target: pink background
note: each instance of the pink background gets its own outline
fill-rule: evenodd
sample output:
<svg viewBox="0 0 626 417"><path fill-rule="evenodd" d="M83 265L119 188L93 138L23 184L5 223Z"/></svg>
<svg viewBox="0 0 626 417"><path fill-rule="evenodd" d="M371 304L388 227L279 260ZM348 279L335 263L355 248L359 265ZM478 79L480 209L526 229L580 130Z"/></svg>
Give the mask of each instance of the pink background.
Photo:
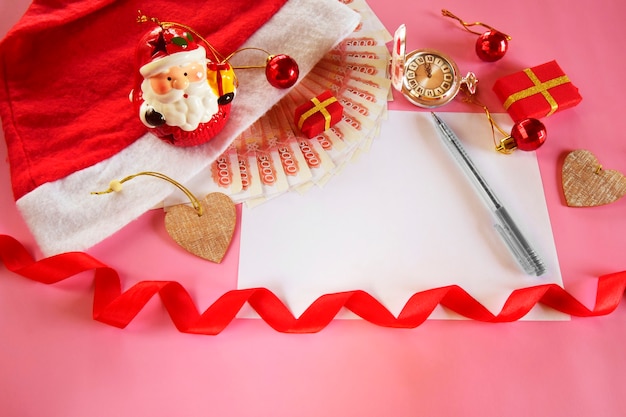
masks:
<svg viewBox="0 0 626 417"><path fill-rule="evenodd" d="M414 330L383 329L361 321L336 320L319 334L291 335L277 333L260 320L237 320L216 337L179 334L155 297L125 331L92 321L92 274L85 274L50 287L32 282L0 269L0 416L189 416L212 415L245 416L384 416L435 415L439 416L622 415L626 405L626 360L622 343L626 343L626 307L602 318L574 318L568 322L520 322L496 325L467 321L429 321ZM507 57L496 63L481 63L473 52L475 36L462 30L455 21L440 16L438 6L425 2L370 0L370 4L391 32L402 22L408 25L408 50L426 47L442 50L455 57L462 71L474 70L481 80L482 97L493 112L502 110L490 89L496 77L556 59L585 97L579 106L544 120L550 136L538 155L566 289L591 308L595 295L596 276L626 269L623 253L626 243L626 198L606 207L579 209L565 207L560 187L560 168L566 152L583 147L595 153L605 168L626 172L626 143L622 129L624 88L622 43L626 35L623 19L626 7L616 0L583 1L539 0L505 3L489 0L464 1L452 0L443 6L468 21L480 20L514 36ZM188 257L166 239L161 212L155 210L88 252L120 272L125 288L142 279L178 280L189 290L198 306L205 309L220 294L236 286L237 250L231 250L220 267ZM34 242L16 210L11 194L5 143L0 140L0 232L18 238L39 258ZM0 5L0 34L6 33L28 6L26 0L2 1ZM415 111L399 96L390 108ZM455 103L439 111L468 111L467 104Z"/></svg>

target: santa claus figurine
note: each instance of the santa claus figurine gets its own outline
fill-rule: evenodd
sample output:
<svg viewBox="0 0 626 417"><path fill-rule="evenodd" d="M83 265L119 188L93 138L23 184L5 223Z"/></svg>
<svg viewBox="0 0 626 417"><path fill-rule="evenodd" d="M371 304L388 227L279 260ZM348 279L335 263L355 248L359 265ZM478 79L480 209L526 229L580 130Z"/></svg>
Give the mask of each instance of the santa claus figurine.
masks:
<svg viewBox="0 0 626 417"><path fill-rule="evenodd" d="M172 25L157 24L155 28L147 33L140 41L137 51L137 70L135 87L130 96L140 119L156 136L174 145L183 147L199 145L208 141L222 129L229 115L231 102L234 97L237 83L232 67L226 62L215 62L207 57L207 49L194 39L194 35L185 28Z"/></svg>

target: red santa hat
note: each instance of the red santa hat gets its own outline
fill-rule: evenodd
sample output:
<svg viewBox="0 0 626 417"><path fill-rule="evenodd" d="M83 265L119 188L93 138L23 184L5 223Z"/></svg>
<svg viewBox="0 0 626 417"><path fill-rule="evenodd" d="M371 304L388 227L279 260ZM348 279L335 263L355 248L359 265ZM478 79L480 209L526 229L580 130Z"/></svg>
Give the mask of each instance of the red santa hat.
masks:
<svg viewBox="0 0 626 417"><path fill-rule="evenodd" d="M135 22L140 0L78 0L71 3L46 0L35 0L25 15L0 43L0 115L8 149L12 187L17 206L45 255L87 249L115 232L146 211L156 206L173 191L165 182L134 180L143 183L105 197L89 194L107 187L110 181L141 171L158 171L183 183L204 169L226 149L233 139L288 92L270 86L261 71L242 71L239 75L239 89L229 120L223 130L206 144L190 148L176 148L154 137L140 121L127 98L135 82L134 56L138 40L145 34L146 27ZM352 32L358 23L358 15L337 0L237 0L207 3L201 0L190 0L182 7L175 1L153 0L147 13L187 25L210 41L213 47L225 56L242 47L253 46L292 56L297 61L303 77L329 49Z"/></svg>

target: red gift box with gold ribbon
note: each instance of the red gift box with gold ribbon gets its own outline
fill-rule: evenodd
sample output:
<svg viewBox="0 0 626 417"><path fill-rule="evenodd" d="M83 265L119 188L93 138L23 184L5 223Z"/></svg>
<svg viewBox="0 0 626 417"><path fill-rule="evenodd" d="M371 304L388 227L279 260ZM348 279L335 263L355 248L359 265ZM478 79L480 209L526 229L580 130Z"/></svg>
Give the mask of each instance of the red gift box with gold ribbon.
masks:
<svg viewBox="0 0 626 417"><path fill-rule="evenodd" d="M515 122L529 118L534 118L538 119L549 116L558 111L573 107L579 103L582 99L577 89L555 60L500 78L494 84L493 89L507 111Z"/></svg>
<svg viewBox="0 0 626 417"><path fill-rule="evenodd" d="M328 129L342 119L343 111L343 107L332 94L330 91L326 91L321 94L311 99L307 102L298 107L295 111L295 123L302 132L310 139Z"/></svg>

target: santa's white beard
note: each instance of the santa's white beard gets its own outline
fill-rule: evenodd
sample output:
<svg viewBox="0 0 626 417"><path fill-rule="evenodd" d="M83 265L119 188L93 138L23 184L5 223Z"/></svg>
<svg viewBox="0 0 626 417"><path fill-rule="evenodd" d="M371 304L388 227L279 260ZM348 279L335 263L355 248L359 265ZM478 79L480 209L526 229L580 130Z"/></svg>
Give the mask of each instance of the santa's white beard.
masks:
<svg viewBox="0 0 626 417"><path fill-rule="evenodd" d="M143 107L147 104L164 116L167 125L178 127L186 131L192 131L196 129L200 123L207 123L218 111L217 97L212 91L206 80L190 83L186 90L181 90L173 89L168 93L161 95L155 93L150 84L149 80L145 79L142 84L143 99L146 100Z"/></svg>

